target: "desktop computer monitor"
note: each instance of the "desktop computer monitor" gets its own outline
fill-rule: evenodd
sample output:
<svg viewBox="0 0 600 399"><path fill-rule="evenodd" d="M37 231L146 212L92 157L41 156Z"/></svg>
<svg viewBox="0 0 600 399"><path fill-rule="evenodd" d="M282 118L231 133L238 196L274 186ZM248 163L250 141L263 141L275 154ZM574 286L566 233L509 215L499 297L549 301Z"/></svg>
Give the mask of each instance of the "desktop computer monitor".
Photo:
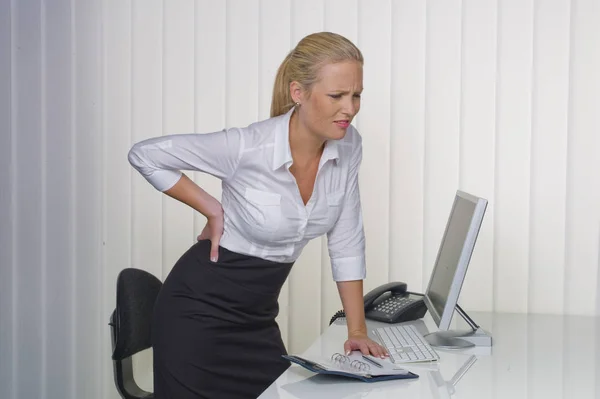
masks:
<svg viewBox="0 0 600 399"><path fill-rule="evenodd" d="M476 345L491 346L491 336L476 325L460 307L457 303L463 283L487 206L487 200L459 190L455 194L454 200L438 252L434 267L424 297L425 304L438 328L436 332L426 335L425 339L433 346L437 347L458 349ZM467 322L472 329L468 331L453 331L449 329L455 309Z"/></svg>

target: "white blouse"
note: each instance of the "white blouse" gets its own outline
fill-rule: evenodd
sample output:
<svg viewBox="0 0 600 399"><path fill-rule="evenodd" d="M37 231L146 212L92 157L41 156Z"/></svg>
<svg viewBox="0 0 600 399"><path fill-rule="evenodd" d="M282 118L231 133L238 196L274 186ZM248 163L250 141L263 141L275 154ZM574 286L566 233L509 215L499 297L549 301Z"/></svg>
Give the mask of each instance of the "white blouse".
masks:
<svg viewBox="0 0 600 399"><path fill-rule="evenodd" d="M291 262L296 260L309 240L326 234L334 281L360 280L366 277L365 256L365 242L358 181L359 168L362 158L362 138L351 124L343 140L327 140L320 162L312 195L305 207L294 177L289 170L293 162L289 142L289 121L294 107L288 113L240 128L229 128L215 133L170 135L144 140L134 145L128 155L130 164L159 191L169 190L180 178L183 170L202 171L222 180L222 205L224 212L224 229L220 245L228 250L277 262Z"/></svg>

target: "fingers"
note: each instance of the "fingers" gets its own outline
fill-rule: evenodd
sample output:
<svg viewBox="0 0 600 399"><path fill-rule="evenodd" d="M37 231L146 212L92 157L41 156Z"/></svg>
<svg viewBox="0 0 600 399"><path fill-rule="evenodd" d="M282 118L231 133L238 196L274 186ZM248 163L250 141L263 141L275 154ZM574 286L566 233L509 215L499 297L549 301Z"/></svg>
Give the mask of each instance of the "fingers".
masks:
<svg viewBox="0 0 600 399"><path fill-rule="evenodd" d="M368 343L364 341L361 341L359 345L359 349L364 356L365 354L365 356L370 354L370 349Z"/></svg>
<svg viewBox="0 0 600 399"><path fill-rule="evenodd" d="M380 345L374 342L373 341L369 347L371 354L374 356L382 358L382 359L388 356L389 356L386 350Z"/></svg>
<svg viewBox="0 0 600 399"><path fill-rule="evenodd" d="M213 236L211 240L211 244L210 259L213 262L217 262L218 260L219 237L217 236Z"/></svg>
<svg viewBox="0 0 600 399"><path fill-rule="evenodd" d="M345 342L344 346L344 350L347 356L350 354L352 350L360 350L361 354L366 356L369 355L380 358L384 359L389 356L385 348L376 342L367 338L366 340L349 340Z"/></svg>
<svg viewBox="0 0 600 399"><path fill-rule="evenodd" d="M383 359L387 356L388 356L387 352L385 348L375 341L370 340L369 344L369 348L373 356L379 357Z"/></svg>
<svg viewBox="0 0 600 399"><path fill-rule="evenodd" d="M351 351L352 351L351 344L349 341L346 341L344 345L344 351L346 356L350 355Z"/></svg>

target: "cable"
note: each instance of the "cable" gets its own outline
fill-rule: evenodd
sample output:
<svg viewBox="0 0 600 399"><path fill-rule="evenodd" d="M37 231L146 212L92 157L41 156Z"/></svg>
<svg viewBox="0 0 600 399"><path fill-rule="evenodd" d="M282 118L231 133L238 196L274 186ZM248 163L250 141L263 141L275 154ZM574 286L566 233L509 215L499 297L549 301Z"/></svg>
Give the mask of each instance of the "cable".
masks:
<svg viewBox="0 0 600 399"><path fill-rule="evenodd" d="M329 323L330 326L336 319L341 317L345 317L345 312L342 310L338 310L331 319Z"/></svg>

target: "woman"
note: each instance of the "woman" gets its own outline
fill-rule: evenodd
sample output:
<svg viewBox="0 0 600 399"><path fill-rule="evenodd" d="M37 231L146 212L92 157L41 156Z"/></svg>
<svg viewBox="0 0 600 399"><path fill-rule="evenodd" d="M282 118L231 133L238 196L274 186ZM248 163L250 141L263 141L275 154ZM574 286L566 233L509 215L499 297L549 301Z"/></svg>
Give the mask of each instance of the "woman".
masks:
<svg viewBox="0 0 600 399"><path fill-rule="evenodd" d="M357 350L380 357L388 356L380 345L368 338L364 317L362 280L365 276L365 244L358 184L358 175L362 154L361 137L350 123L359 110L362 87L362 54L350 41L336 34L323 32L307 36L289 53L278 70L272 98L271 118L243 128L233 128L213 133L163 136L138 143L130 151L129 162L158 190L190 206L207 217L207 223L196 243L178 261L165 281L156 303L153 324L155 398L257 398L290 364L280 356L286 353L275 318L278 313L278 294L294 263L309 240L327 234L333 274L347 318L348 338L344 344L344 351ZM211 174L222 180L222 205L179 171L196 170Z"/></svg>

